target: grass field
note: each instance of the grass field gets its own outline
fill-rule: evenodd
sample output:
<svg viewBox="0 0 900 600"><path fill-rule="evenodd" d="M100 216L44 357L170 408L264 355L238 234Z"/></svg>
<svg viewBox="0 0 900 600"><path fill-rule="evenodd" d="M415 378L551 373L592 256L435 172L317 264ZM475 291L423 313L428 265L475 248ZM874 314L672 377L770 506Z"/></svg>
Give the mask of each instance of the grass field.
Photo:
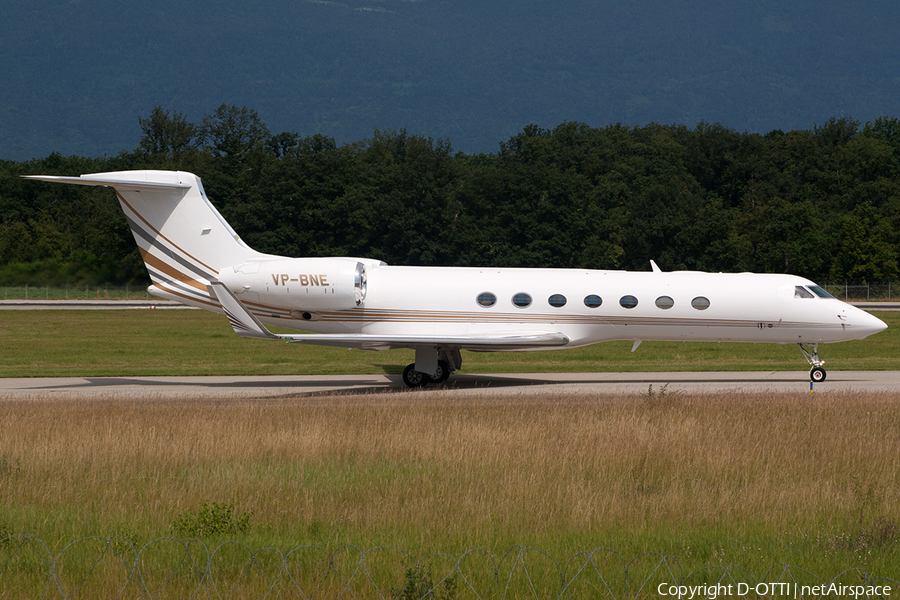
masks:
<svg viewBox="0 0 900 600"><path fill-rule="evenodd" d="M761 578L776 562L797 565L825 580L857 566L871 575L900 578L900 393L806 395L552 395L530 398L460 397L433 389L427 395L411 393L256 400L73 400L42 398L0 401L0 534L26 532L40 537L55 554L77 538L122 535L140 545L163 535L191 536L179 523L198 519L204 506L231 506L248 527L220 534L198 533L210 546L234 538L251 548L274 547L285 550L312 543L332 551L344 545L400 547L419 557L437 552L457 555L478 546L500 555L515 544L538 547L562 563L581 551L602 546L616 549L628 560L648 550L676 556L684 574L715 564L737 564ZM194 374L395 373L413 359L410 351L371 353L247 340L236 337L225 319L197 311L0 311L0 377ZM690 370L732 369L807 370L794 346L645 342L634 355L626 341L561 352L465 354L464 370L471 372ZM878 313L891 327L868 340L820 347L830 369L900 369L900 313Z"/></svg>
<svg viewBox="0 0 900 600"><path fill-rule="evenodd" d="M372 373L398 373L414 359L412 351L369 352L238 338L225 317L201 311L126 310L122 311L0 311L0 377L61 376L299 374ZM635 353L630 352L632 342L609 342L582 348L549 352L464 353L462 371L474 373L514 372L671 371L730 370L809 370L796 345L716 343L644 342ZM890 328L866 340L822 345L819 352L832 370L900 370L900 312L881 312L877 314Z"/></svg>
<svg viewBox="0 0 900 600"><path fill-rule="evenodd" d="M333 550L343 545L401 547L417 556L437 552L456 554L476 546L501 554L514 543L538 547L563 562L579 551L602 546L614 548L629 559L647 550L676 555L685 573L713 564L738 564L761 577L776 561L796 565L827 579L853 566L881 576L900 577L898 448L900 444L900 397L896 394L763 395L555 396L529 400L465 399L440 391L424 395L406 392L386 395L243 401L28 400L0 402L0 530L34 533L57 552L68 542L89 535L125 535L139 544L174 533L179 516L211 503L230 504L249 519L247 531L201 536L208 541L236 538L252 548L271 546L286 549L309 543Z"/></svg>

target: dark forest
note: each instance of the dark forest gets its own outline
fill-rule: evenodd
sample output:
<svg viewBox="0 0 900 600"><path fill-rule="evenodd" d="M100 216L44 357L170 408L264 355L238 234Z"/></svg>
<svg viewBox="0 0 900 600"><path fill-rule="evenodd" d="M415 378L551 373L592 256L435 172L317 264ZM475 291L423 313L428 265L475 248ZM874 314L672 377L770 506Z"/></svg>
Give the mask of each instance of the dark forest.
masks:
<svg viewBox="0 0 900 600"><path fill-rule="evenodd" d="M126 223L111 190L25 181L20 174L68 175L130 169L179 169L199 174L212 202L247 243L260 251L291 256L366 256L399 265L505 266L648 270L651 258L664 270L789 272L817 280L870 282L897 278L900 241L900 119L885 116L864 124L849 118L833 118L808 130L740 133L718 124L592 127L567 121L550 130L530 125L503 143L496 154L455 153L449 140L409 134L404 130L375 130L370 138L343 145L323 135L272 134L254 110L224 104L197 123L159 106L139 122L142 135L138 148L101 159L54 154L34 161L0 161L0 281L11 284L140 283L149 280Z"/></svg>

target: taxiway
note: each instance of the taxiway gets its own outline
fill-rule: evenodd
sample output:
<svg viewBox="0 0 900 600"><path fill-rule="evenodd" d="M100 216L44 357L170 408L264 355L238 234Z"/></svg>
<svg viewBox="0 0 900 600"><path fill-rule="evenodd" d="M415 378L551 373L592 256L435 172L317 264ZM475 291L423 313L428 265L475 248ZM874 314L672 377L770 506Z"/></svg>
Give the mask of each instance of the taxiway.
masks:
<svg viewBox="0 0 900 600"><path fill-rule="evenodd" d="M299 375L295 376L224 376L17 378L0 379L0 399L54 398L87 399L113 398L194 399L203 398L244 399L332 394L365 394L409 392L398 375ZM691 372L455 374L446 385L422 387L411 392L423 394L443 390L464 396L476 393L512 396L531 396L543 394L647 394L651 392L682 393L798 393L811 391L806 371ZM838 391L885 392L900 393L900 371L836 371L829 371L827 381L814 385L812 392L819 393Z"/></svg>

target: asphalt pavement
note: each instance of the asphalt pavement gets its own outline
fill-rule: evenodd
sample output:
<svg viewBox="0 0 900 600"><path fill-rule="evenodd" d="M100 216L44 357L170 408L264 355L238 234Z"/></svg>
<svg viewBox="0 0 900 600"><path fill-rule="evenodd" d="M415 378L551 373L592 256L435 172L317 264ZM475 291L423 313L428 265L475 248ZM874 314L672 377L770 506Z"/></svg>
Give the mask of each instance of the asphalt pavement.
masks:
<svg viewBox="0 0 900 600"><path fill-rule="evenodd" d="M900 371L829 371L826 382L815 384L811 391L807 371L798 371L578 373L456 374L442 386L427 386L413 391L424 395L444 390L461 397L473 395L531 396L553 394L585 394L736 393L827 393L837 391L888 392L900 395ZM16 378L0 379L0 400L39 398L84 399L119 398L148 399L243 399L304 396L328 394L369 394L407 392L400 375L304 375L300 376L249 376Z"/></svg>

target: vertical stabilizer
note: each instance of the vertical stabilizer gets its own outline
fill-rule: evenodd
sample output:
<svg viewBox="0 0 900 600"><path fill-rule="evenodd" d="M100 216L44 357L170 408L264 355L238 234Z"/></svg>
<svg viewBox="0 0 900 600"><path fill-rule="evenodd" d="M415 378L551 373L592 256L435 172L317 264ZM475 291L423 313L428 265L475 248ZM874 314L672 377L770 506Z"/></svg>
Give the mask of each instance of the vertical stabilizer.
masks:
<svg viewBox="0 0 900 600"><path fill-rule="evenodd" d="M82 185L100 185L114 188L154 285L152 293L207 308L218 309L220 303L210 295L207 285L216 280L220 269L250 260L269 258L248 247L209 201L199 178L193 174L185 172L145 170L90 174L77 177L31 176L27 178Z"/></svg>

